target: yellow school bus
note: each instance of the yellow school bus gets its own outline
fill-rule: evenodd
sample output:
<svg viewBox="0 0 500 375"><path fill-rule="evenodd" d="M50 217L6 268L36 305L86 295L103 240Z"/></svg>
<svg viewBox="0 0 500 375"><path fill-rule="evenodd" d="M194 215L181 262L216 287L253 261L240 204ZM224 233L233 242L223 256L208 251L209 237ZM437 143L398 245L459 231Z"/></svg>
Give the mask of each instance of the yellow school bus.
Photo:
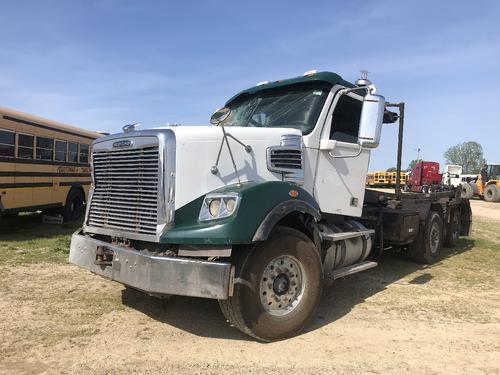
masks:
<svg viewBox="0 0 500 375"><path fill-rule="evenodd" d="M66 220L75 220L84 213L84 205L88 196L91 179L89 160L91 142L102 135L98 133L82 129L13 110L0 107L0 211L2 215L24 211L52 211L61 210Z"/></svg>

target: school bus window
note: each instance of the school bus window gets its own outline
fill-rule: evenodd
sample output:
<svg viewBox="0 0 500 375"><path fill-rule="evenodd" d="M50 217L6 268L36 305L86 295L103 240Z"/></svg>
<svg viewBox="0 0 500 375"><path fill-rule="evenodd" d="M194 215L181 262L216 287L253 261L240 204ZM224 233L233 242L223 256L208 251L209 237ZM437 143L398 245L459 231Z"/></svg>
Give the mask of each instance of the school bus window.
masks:
<svg viewBox="0 0 500 375"><path fill-rule="evenodd" d="M15 133L13 132L4 130L0 130L0 156L14 157L15 153Z"/></svg>
<svg viewBox="0 0 500 375"><path fill-rule="evenodd" d="M68 145L68 161L70 162L74 162L74 163L78 162L78 143L69 142Z"/></svg>
<svg viewBox="0 0 500 375"><path fill-rule="evenodd" d="M54 143L53 139L42 137L38 137L37 135L36 140L36 159L45 160L52 160L53 158L53 143Z"/></svg>
<svg viewBox="0 0 500 375"><path fill-rule="evenodd" d="M55 160L58 161L66 161L67 147L67 142L65 141L56 140L55 145Z"/></svg>
<svg viewBox="0 0 500 375"><path fill-rule="evenodd" d="M88 157L89 149L89 145L81 144L80 145L80 163L88 163Z"/></svg>
<svg viewBox="0 0 500 375"><path fill-rule="evenodd" d="M28 159L33 159L34 149L34 137L33 135L23 134L18 134L18 156L19 158Z"/></svg>

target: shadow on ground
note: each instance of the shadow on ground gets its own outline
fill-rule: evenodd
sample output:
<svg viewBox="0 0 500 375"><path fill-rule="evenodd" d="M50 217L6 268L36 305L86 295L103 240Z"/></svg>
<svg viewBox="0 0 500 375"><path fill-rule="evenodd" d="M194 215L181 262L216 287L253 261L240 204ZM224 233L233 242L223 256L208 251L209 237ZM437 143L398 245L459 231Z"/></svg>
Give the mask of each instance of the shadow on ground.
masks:
<svg viewBox="0 0 500 375"><path fill-rule="evenodd" d="M383 256L376 268L338 280L325 287L322 300L313 320L306 329L306 332L315 330L331 323L347 314L357 305L363 302L368 298L384 290L387 286L416 271L420 271L416 277L408 282L412 284L422 285L432 280L432 275L425 271L429 266L408 261L399 254ZM143 313L156 320L173 326L199 336L240 340L253 340L227 324L218 306L218 302L214 300L173 296L169 299L161 300L131 289L125 289L122 294L122 300L124 304ZM467 251L474 247L474 241L469 239L461 239L454 249L443 248L440 261ZM433 266L438 266L439 262Z"/></svg>
<svg viewBox="0 0 500 375"><path fill-rule="evenodd" d="M60 224L44 224L42 221L42 213L29 213L25 214L4 216L0 218L0 241L21 241L34 240L44 238L50 238L58 236L70 235L82 225L82 220Z"/></svg>

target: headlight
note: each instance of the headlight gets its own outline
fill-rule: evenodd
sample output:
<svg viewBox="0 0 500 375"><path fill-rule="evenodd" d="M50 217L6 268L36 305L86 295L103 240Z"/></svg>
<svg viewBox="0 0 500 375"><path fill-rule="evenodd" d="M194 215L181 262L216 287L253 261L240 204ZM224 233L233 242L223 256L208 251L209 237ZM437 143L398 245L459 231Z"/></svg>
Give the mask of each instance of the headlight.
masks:
<svg viewBox="0 0 500 375"><path fill-rule="evenodd" d="M218 217L219 215L220 210L221 206L221 200L217 198L214 198L208 203L209 211L211 217Z"/></svg>
<svg viewBox="0 0 500 375"><path fill-rule="evenodd" d="M240 196L236 193L222 193L220 194L207 194L204 199L200 212L199 217L199 221L205 221L219 219L231 216L236 212L240 201Z"/></svg>

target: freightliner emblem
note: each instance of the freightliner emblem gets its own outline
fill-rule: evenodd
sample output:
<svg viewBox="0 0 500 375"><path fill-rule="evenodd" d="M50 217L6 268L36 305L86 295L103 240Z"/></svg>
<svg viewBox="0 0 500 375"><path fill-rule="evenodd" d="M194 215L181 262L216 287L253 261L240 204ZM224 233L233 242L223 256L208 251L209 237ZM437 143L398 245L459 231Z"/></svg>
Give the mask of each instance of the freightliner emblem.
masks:
<svg viewBox="0 0 500 375"><path fill-rule="evenodd" d="M130 140L122 140L113 143L113 148L120 148L129 147L134 143Z"/></svg>

